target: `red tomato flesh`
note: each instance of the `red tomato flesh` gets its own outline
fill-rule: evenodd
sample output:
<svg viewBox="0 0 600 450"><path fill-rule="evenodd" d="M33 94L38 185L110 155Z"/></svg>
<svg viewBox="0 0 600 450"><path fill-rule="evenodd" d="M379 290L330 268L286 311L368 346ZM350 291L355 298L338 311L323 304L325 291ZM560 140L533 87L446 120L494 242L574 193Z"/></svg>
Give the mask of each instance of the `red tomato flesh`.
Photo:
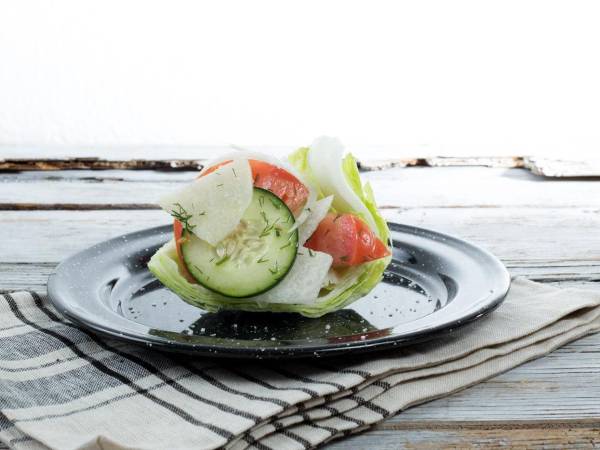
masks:
<svg viewBox="0 0 600 450"><path fill-rule="evenodd" d="M339 268L353 266L384 257L390 255L388 248L373 232L365 222L355 215L351 214L339 214L329 213L320 223L316 230L305 244L306 248L327 253L333 257L332 267Z"/></svg>
<svg viewBox="0 0 600 450"><path fill-rule="evenodd" d="M249 160L252 172L254 182L254 186L270 191L282 200L294 214L298 214L308 199L309 193L308 188L287 170L265 162L256 160Z"/></svg>

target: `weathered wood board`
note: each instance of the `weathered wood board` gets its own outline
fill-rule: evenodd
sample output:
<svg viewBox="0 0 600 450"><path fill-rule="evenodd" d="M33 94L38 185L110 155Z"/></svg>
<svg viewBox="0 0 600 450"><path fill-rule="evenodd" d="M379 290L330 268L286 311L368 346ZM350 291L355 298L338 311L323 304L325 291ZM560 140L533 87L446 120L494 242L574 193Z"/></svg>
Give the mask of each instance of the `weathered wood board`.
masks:
<svg viewBox="0 0 600 450"><path fill-rule="evenodd" d="M487 208L524 206L534 208L547 206L556 208L585 207L600 208L600 183L587 180L566 181L540 178L522 169L513 169L469 167L410 167L363 173L363 178L371 183L380 205L385 208L439 207L450 208L478 207ZM112 171L75 171L8 173L0 173L0 209L31 209L37 204L56 209L65 209L65 205L100 205L104 208L130 208L139 207L152 208L160 196L194 179L196 171L171 172L110 170Z"/></svg>
<svg viewBox="0 0 600 450"><path fill-rule="evenodd" d="M599 262L600 234L600 214L587 208L556 209L550 208L507 208L497 209L475 208L415 208L406 210L390 209L384 211L385 217L389 220L433 229L457 235L482 245L496 254L507 263L568 261L568 263ZM144 228L170 223L170 216L159 210L113 210L105 211L0 211L0 236L11 236L11 239L3 239L0 262L56 262L77 251L111 237Z"/></svg>
<svg viewBox="0 0 600 450"><path fill-rule="evenodd" d="M536 176L522 169L471 167L430 167L422 166L365 172L373 186L389 220L430 228L462 237L484 246L499 256L513 274L561 286L600 290L600 183L593 180L560 181ZM457 394L407 410L361 435L327 445L331 449L535 448L600 448L600 335L594 335L570 344L543 358L527 364ZM157 196L194 178L194 171L108 170L102 171L70 170L0 173L0 292L28 289L44 292L47 277L58 262L73 253L105 239L124 233L169 222L169 217L153 206Z"/></svg>

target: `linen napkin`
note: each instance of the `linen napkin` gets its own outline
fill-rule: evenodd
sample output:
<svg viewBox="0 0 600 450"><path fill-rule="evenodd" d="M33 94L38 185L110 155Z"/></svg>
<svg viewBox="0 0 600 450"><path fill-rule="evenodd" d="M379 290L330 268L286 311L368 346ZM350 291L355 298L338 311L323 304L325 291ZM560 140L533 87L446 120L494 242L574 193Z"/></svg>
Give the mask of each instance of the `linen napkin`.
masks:
<svg viewBox="0 0 600 450"><path fill-rule="evenodd" d="M330 440L360 431L406 408L453 393L547 353L575 339L597 331L600 327L600 294L592 291L556 288L516 278L504 303L490 315L437 340L381 353L362 354L351 358L268 362L222 361L162 354L148 348L100 338L67 322L38 294L24 292L0 296L0 439L11 448L27 450L51 449L210 449L222 447L235 450L308 449Z"/></svg>

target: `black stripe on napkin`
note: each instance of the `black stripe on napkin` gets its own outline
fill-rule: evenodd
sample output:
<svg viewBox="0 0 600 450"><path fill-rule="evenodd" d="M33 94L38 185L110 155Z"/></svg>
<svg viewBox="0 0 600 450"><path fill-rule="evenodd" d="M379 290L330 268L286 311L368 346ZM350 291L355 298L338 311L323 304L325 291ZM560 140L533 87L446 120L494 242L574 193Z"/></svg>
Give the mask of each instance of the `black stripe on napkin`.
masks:
<svg viewBox="0 0 600 450"><path fill-rule="evenodd" d="M341 390L345 390L348 389L339 383L317 380L315 380L307 377L294 374L286 370L278 368L279 369L270 369L286 377L307 383L318 384L325 384L337 387ZM362 398L356 395L352 395L347 397L345 397L355 401L358 405L363 406L385 417L390 416L390 412L368 400ZM356 392L356 389L352 389L353 392Z"/></svg>
<svg viewBox="0 0 600 450"><path fill-rule="evenodd" d="M256 395L239 390L226 385L204 371L189 364L185 363L179 362L180 365L190 372L202 378L212 385L226 392L242 396L250 400L267 402L286 408L291 407L290 403L280 399Z"/></svg>
<svg viewBox="0 0 600 450"><path fill-rule="evenodd" d="M312 443L301 436L291 431L286 429L280 422L275 421L271 424L275 427L276 431L290 439L294 440L301 444L306 450L310 449L314 446Z"/></svg>
<svg viewBox="0 0 600 450"><path fill-rule="evenodd" d="M240 377L245 379L249 381L271 390L292 391L298 391L303 392L307 394L313 399L319 398L320 396L317 392L311 389L300 387L282 387L276 386L252 376L233 368L228 368L228 370Z"/></svg>
<svg viewBox="0 0 600 450"><path fill-rule="evenodd" d="M80 357L87 361L98 370L131 388L137 393L177 415L184 420L189 423L197 426L201 426L225 438L230 440L235 437L232 433L224 429L214 425L200 421L175 405L159 398L150 393L125 376L111 369L98 360L87 355L77 348L76 344L67 338L52 330L44 328L26 318L19 309L17 304L13 297L9 294L4 295L8 303L11 310L17 319L41 332L50 336L60 341L68 348ZM36 293L31 293L34 299L36 306L46 314L51 320L61 322L59 318L44 306L40 297ZM108 350L115 351L107 345L98 341L97 338L93 337L86 332L81 331L99 345ZM66 326L77 328L69 324L65 323Z"/></svg>

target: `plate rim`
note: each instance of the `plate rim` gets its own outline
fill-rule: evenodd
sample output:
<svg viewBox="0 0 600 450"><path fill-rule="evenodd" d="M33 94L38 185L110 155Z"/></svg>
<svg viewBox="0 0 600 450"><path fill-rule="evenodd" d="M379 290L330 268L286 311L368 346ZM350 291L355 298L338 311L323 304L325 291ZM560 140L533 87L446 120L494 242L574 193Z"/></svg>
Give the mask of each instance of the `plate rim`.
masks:
<svg viewBox="0 0 600 450"><path fill-rule="evenodd" d="M483 256L495 266L501 278L502 288L494 292L481 307L457 319L443 321L424 330L417 330L399 335L385 336L363 341L335 342L302 346L279 346L255 348L251 347L237 347L214 344L194 343L186 343L148 334L144 335L127 330L110 328L81 316L62 300L56 280L60 272L72 260L83 256L89 250L97 246L114 244L126 238L128 242L138 237L170 232L171 225L163 225L139 230L112 238L98 243L69 256L56 266L49 276L47 287L47 295L50 302L58 312L72 322L93 332L104 336L147 346L165 351L202 356L236 359L284 359L314 357L330 357L363 352L390 349L431 340L443 333L449 334L466 325L485 316L494 310L504 301L511 284L511 276L499 258L486 249L465 239L430 229L387 221L391 231L402 232L437 240L450 241L470 248Z"/></svg>

